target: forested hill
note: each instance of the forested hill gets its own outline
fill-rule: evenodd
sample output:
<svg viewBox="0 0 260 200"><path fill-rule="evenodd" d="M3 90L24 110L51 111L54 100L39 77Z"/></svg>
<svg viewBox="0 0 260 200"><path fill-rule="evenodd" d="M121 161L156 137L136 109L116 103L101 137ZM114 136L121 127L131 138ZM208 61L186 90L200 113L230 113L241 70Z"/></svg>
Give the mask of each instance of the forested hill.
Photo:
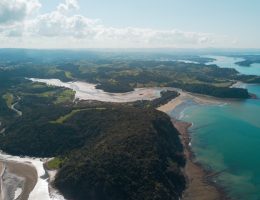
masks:
<svg viewBox="0 0 260 200"><path fill-rule="evenodd" d="M43 84L26 82L9 88L3 97L11 96L20 98L17 108L23 112L22 116L16 115L8 106L9 98L2 98L2 119L9 119L4 121L5 133L0 135L0 148L10 154L43 157L56 157L57 162L55 167L59 167L60 171L56 178L55 185L68 199L79 200L89 199L94 200L146 200L150 199L165 200L174 200L180 197L185 187L185 179L181 169L185 163L182 146L177 131L173 126L170 119L167 115L151 108L177 96L177 92L170 92L164 93L162 99L150 102L137 102L132 105L95 102L84 102L72 103L73 97L73 92L63 88L49 87Z"/></svg>
<svg viewBox="0 0 260 200"><path fill-rule="evenodd" d="M74 116L68 123L76 123L80 126L85 126L82 124L92 124L94 129L102 129L97 134L87 141L84 147L72 153L59 172L54 183L66 197L76 200L84 200L88 199L97 200L149 200L153 199L164 200L178 200L185 187L185 179L179 167L184 167L183 147L180 142L177 131L173 126L168 116L155 110L150 110L137 109L130 106L111 110L107 110L94 114L99 116L94 116L87 112L82 112ZM99 127L98 124L104 124L104 126Z"/></svg>
<svg viewBox="0 0 260 200"><path fill-rule="evenodd" d="M260 55L243 55L241 56L237 56L238 58L242 58L240 57L244 58L244 60L236 63L238 65L246 67L250 67L252 64L256 63L260 63Z"/></svg>

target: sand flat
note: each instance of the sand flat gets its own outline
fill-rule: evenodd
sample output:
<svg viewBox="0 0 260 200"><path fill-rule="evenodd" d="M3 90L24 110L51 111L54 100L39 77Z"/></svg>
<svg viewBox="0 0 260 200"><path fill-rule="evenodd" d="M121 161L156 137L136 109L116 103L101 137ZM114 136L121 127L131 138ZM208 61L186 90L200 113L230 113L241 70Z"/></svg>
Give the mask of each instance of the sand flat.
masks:
<svg viewBox="0 0 260 200"><path fill-rule="evenodd" d="M210 96L197 94L180 91L179 90L180 95L166 104L159 107L157 110L167 113L175 109L180 105L184 103L188 100L191 100L198 104L202 104L213 105L219 104L220 105L228 102L228 100L224 100L219 98L212 97Z"/></svg>
<svg viewBox="0 0 260 200"><path fill-rule="evenodd" d="M9 173L14 174L19 177L22 177L24 180L24 184L22 188L22 191L18 198L21 200L26 200L28 199L31 192L34 188L37 182L37 178L38 178L37 172L34 166L30 164L24 163L20 163L12 161L8 161L6 164L6 169Z"/></svg>
<svg viewBox="0 0 260 200"><path fill-rule="evenodd" d="M32 80L30 81L35 82L44 83L50 86L63 87L71 89L76 92L75 97L75 99L84 100L93 100L105 102L112 102L119 103L132 102L140 100L151 100L161 97L160 92L166 89L164 88L137 88L133 91L124 93L112 93L106 92L100 89L96 89L96 85L94 84L89 83L80 81L70 82L63 82L58 79L44 79L30 78L27 80Z"/></svg>
<svg viewBox="0 0 260 200"><path fill-rule="evenodd" d="M18 195L17 199L22 200L27 200L29 197L30 193L34 188L37 182L37 172L34 166L28 163L23 163L12 161L1 161L0 164L1 178L1 199L11 199L17 196Z"/></svg>

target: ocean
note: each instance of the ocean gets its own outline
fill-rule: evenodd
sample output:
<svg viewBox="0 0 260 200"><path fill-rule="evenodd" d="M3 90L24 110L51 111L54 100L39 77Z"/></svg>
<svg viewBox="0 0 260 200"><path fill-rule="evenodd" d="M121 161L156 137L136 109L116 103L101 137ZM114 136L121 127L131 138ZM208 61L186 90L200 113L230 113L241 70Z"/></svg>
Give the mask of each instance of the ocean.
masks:
<svg viewBox="0 0 260 200"><path fill-rule="evenodd" d="M192 137L191 145L197 160L207 168L216 172L220 172L220 175L214 179L219 185L224 187L230 196L237 200L260 200L260 110L260 99L248 99L220 105L197 105L192 103L178 116L182 120L194 123L190 130ZM260 64L255 64L251 67L241 67L234 64L240 59L220 56L222 57L213 57L218 60L210 64L216 64L222 67L229 67L237 69L240 73L247 74L255 74L260 75ZM255 94L260 98L260 85L249 85L245 84L245 86L250 92Z"/></svg>

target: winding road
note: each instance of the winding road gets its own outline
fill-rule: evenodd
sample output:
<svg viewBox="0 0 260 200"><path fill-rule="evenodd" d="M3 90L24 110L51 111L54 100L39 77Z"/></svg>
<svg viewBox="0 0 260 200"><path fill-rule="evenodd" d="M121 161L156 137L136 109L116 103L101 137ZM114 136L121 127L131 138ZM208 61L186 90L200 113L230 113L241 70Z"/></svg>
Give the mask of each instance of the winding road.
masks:
<svg viewBox="0 0 260 200"><path fill-rule="evenodd" d="M22 98L18 97L18 101L15 103L11 105L10 109L17 113L18 116L22 116L22 112L14 107L19 103L19 102L21 99Z"/></svg>

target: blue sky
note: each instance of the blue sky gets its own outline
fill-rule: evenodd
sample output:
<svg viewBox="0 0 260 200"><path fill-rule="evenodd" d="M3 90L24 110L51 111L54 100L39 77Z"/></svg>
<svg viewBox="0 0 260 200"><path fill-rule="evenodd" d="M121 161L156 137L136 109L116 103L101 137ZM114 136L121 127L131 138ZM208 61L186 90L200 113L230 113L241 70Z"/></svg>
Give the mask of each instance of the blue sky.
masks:
<svg viewBox="0 0 260 200"><path fill-rule="evenodd" d="M257 20L260 19L260 0L254 0L247 1L243 0L220 0L216 1L210 0L134 0L128 1L114 0L20 0L18 1L29 7L35 4L34 12L25 13L22 19L12 20L7 23L2 23L2 27L9 26L10 33L2 33L2 38L11 40L10 36L17 35L17 37L13 37L11 45L25 47L39 46L45 48L65 48L108 48L155 48L159 47L170 48L203 48L207 47L226 48L260 48L260 41L258 37L260 34L260 27ZM0 10L7 9L13 13L15 12L8 7L8 2L16 2L17 0L1 0L0 5ZM1 38L1 17L7 17L0 14L0 40ZM21 34L16 26L24 27ZM21 13L18 8L17 12Z"/></svg>

